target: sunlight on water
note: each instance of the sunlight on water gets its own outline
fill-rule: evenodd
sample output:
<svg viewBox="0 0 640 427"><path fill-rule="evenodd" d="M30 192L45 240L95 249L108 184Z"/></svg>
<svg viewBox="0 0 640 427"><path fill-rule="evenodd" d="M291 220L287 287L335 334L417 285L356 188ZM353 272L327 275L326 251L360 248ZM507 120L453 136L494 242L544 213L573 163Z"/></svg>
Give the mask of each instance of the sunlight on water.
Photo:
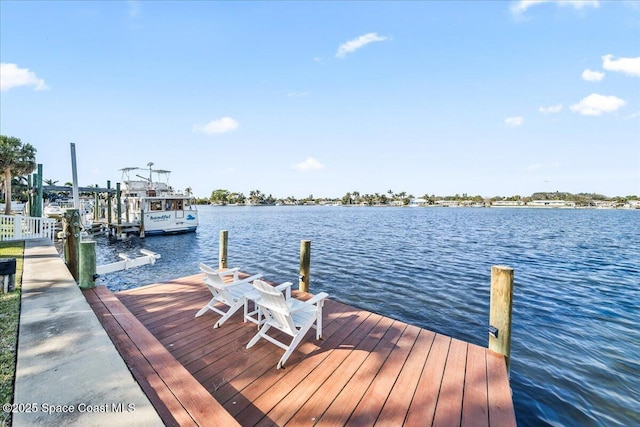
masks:
<svg viewBox="0 0 640 427"><path fill-rule="evenodd" d="M486 347L489 310L490 267L501 263L515 268L511 381L518 425L599 425L618 426L640 425L640 322L640 211L425 208L267 207L200 207L201 224L197 233L117 242L99 239L98 264L116 261L118 251L135 257L141 247L163 255L156 265L108 275L99 280L115 291L198 273L198 262L217 265L219 230L229 230L229 264L249 273L263 272L268 280L297 282L300 240L311 239L311 292L326 291L337 300Z"/></svg>

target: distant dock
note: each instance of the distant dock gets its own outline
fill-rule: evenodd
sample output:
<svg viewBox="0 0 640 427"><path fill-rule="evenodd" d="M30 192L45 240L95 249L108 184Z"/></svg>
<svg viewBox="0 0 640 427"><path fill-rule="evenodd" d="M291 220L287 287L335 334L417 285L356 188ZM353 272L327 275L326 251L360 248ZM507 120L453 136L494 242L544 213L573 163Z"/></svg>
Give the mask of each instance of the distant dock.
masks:
<svg viewBox="0 0 640 427"><path fill-rule="evenodd" d="M249 351L244 346L256 332L256 325L242 322L242 314L238 313L218 329L212 329L217 316L211 312L194 319L195 313L211 299L200 274L164 283L146 286L113 294L103 286L84 291L85 296L139 383L166 424L171 425L305 425L511 426L516 423L505 357L488 349L330 300L326 302L324 310L324 339L318 342L311 335L295 351L284 370L275 368L281 352L263 340ZM304 299L309 295L299 292L295 295Z"/></svg>

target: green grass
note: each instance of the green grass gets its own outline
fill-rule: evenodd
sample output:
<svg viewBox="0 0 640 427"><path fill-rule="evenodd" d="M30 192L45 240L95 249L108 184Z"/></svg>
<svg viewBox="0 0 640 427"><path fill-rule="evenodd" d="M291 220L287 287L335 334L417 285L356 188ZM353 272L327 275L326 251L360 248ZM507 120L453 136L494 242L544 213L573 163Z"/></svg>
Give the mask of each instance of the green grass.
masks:
<svg viewBox="0 0 640 427"><path fill-rule="evenodd" d="M24 241L16 242L0 242L0 258L16 258L15 290L6 294L0 289L0 404L12 403L13 399L16 362L17 340L20 310L20 301L23 266ZM0 415L0 427L10 426L11 421L10 414L3 411Z"/></svg>

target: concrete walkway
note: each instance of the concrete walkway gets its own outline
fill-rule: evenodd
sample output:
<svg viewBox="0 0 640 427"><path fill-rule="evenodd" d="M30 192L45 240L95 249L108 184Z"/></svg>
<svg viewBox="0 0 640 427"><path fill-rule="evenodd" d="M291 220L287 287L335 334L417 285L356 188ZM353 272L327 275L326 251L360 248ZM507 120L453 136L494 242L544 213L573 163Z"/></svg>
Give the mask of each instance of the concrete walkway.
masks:
<svg viewBox="0 0 640 427"><path fill-rule="evenodd" d="M162 421L130 372L96 317L51 241L47 239L26 240L22 289L22 302L18 345L14 403L13 426L163 426Z"/></svg>

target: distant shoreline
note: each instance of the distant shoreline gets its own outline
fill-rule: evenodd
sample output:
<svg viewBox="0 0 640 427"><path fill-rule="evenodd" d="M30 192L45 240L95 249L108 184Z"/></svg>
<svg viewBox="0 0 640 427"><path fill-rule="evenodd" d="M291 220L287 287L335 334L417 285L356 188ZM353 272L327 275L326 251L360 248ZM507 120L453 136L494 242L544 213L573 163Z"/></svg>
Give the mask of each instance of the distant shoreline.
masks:
<svg viewBox="0 0 640 427"><path fill-rule="evenodd" d="M535 209L558 210L627 210L631 211L636 210L640 211L640 204L637 206L631 206L627 205L621 206L542 206L520 205L495 205L479 206L457 205L445 205L447 206L435 205L416 206L408 205L359 205L353 204L349 205L325 204L320 203L316 204L250 204L199 204L199 206L234 207L330 207L363 208L417 208L432 209L451 208L456 209L463 208L474 209L483 208L512 209Z"/></svg>
<svg viewBox="0 0 640 427"><path fill-rule="evenodd" d="M390 189L387 193L362 194L356 191L347 193L341 197L324 197L316 198L312 195L299 199L291 196L286 198L276 197L254 189L248 196L241 193L220 189L212 191L211 196L207 198L196 198L196 203L202 204L227 205L317 205L340 206L400 206L423 207L524 207L547 208L605 208L609 209L618 208L640 209L640 197L633 195L622 197L609 197L595 193L541 192L534 193L529 196L497 196L488 198L477 195L471 196L466 193L446 196L430 195L415 196L405 192L394 193Z"/></svg>

